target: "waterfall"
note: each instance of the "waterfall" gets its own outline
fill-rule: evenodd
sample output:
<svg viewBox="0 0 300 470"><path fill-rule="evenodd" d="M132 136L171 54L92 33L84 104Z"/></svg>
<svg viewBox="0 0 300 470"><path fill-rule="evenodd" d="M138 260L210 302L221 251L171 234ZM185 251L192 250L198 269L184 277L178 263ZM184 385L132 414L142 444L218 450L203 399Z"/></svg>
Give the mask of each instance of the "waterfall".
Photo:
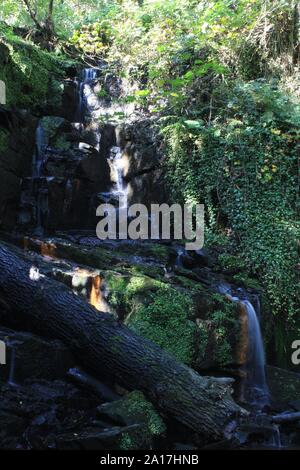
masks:
<svg viewBox="0 0 300 470"><path fill-rule="evenodd" d="M17 385L15 383L14 377L15 379L15 367L16 355L15 348L13 347L11 347L11 354L9 370L8 383L9 385L13 386Z"/></svg>
<svg viewBox="0 0 300 470"><path fill-rule="evenodd" d="M222 294L226 294L232 301L241 303L244 307L247 314L248 334L248 345L246 371L246 377L243 384L244 392L244 399L251 405L256 408L260 409L269 403L269 391L266 379L265 367L266 365L264 348L260 325L257 313L252 303L244 296L239 297L232 295L230 286L226 284L222 284L219 288L219 290Z"/></svg>
<svg viewBox="0 0 300 470"><path fill-rule="evenodd" d="M245 384L245 398L251 403L260 407L269 403L269 392L266 380L265 367L265 357L263 341L259 321L255 309L249 300L242 300L247 312L248 326L248 337L249 343L248 350L247 373Z"/></svg>
<svg viewBox="0 0 300 470"><path fill-rule="evenodd" d="M120 208L127 208L127 186L124 181L124 167L123 154L120 147L114 145L110 150L109 161L110 159L111 166L114 176L115 183L113 188L111 192L112 196L119 198L120 204Z"/></svg>
<svg viewBox="0 0 300 470"><path fill-rule="evenodd" d="M177 256L175 261L175 265L180 268L183 267L182 260L182 258L185 253L185 249L181 247L180 247L176 249L177 253Z"/></svg>
<svg viewBox="0 0 300 470"><path fill-rule="evenodd" d="M36 202L35 209L35 226L36 224L35 232L39 235L43 233L43 229L48 215L48 190L43 177L43 169L45 154L47 146L45 131L41 123L39 123L35 134L35 149L33 154L32 167L32 178L33 178L31 187L32 195Z"/></svg>
<svg viewBox="0 0 300 470"><path fill-rule="evenodd" d="M92 87L93 81L97 78L98 74L98 70L94 68L87 68L83 70L81 80L77 82L78 103L75 118L75 122L80 124L82 126L84 123L86 115L86 111L92 111L96 104L97 99L94 94Z"/></svg>
<svg viewBox="0 0 300 470"><path fill-rule="evenodd" d="M36 130L35 139L35 148L33 156L32 167L33 167L32 172L32 176L36 178L40 177L42 172L43 162L46 145L45 132L40 122Z"/></svg>

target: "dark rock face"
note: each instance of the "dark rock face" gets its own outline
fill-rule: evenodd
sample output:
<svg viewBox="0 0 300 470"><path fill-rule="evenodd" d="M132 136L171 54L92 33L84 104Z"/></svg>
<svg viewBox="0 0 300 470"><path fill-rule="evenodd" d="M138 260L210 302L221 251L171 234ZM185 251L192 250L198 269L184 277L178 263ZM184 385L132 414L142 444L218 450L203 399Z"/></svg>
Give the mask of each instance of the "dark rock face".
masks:
<svg viewBox="0 0 300 470"><path fill-rule="evenodd" d="M46 341L30 333L18 332L4 328L0 328L0 339L6 343L7 347L7 364L1 367L1 375L2 379L18 383L22 383L29 378L53 380L51 379L59 379L64 378L69 368L74 365L74 361L71 355L65 346L59 341Z"/></svg>
<svg viewBox="0 0 300 470"><path fill-rule="evenodd" d="M73 124L65 119L54 116L46 116L39 122L44 130L45 137L43 161L41 176L24 178L22 182L22 189L19 221L22 228L29 229L38 225L38 218L44 229L51 232L58 229L71 228L96 228L96 202L95 197L98 192L108 190L110 178L109 167L104 155L113 137L109 126L103 130L106 144L99 151L92 145L84 143L83 139L87 134L83 135ZM94 137L92 131L90 138Z"/></svg>
<svg viewBox="0 0 300 470"><path fill-rule="evenodd" d="M11 112L1 107L0 112L0 135L2 135L0 150L0 227L9 229L15 226L17 218L17 213L20 194L20 183L23 176L31 174L31 169L32 155L34 150L36 119L28 113L24 111L19 111Z"/></svg>
<svg viewBox="0 0 300 470"><path fill-rule="evenodd" d="M300 374L290 371L276 367L271 366L267 366L267 376L271 394L272 398L277 402L290 402L300 400Z"/></svg>
<svg viewBox="0 0 300 470"><path fill-rule="evenodd" d="M160 167L161 155L159 149L159 143L153 125L149 120L145 119L126 125L116 127L116 143L123 151L123 157L126 162L126 168L124 174L124 178L128 185L128 194L130 203L142 203L149 207L151 203L161 203L166 202L163 175Z"/></svg>

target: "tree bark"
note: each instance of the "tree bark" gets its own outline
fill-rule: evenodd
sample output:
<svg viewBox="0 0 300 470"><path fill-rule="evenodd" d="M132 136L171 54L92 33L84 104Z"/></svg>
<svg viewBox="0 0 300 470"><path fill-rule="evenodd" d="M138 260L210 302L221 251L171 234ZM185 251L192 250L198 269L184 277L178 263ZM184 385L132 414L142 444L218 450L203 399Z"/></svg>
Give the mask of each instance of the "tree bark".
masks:
<svg viewBox="0 0 300 470"><path fill-rule="evenodd" d="M29 0L23 0L24 3L27 11L31 18L33 22L34 22L38 29L42 29L40 28L42 27L39 21L37 20L36 13L31 6Z"/></svg>
<svg viewBox="0 0 300 470"><path fill-rule="evenodd" d="M137 389L142 391L157 408L167 415L201 436L208 442L222 439L225 426L243 410L232 400L230 386L212 378L201 376L146 339L138 336L111 316L97 311L74 294L63 284L43 276L37 279L29 274L33 264L23 258L16 248L5 245L0 247L0 321L13 327L24 328L45 336L62 340L71 350L80 364L97 378L107 377L130 390Z"/></svg>
<svg viewBox="0 0 300 470"><path fill-rule="evenodd" d="M42 39L40 41L41 45L50 51L52 47L52 42L55 35L53 16L54 0L49 0L48 9L47 13L43 21L39 21L37 17L37 12L35 8L34 10L29 0L22 0L30 17L34 23L37 29L40 34Z"/></svg>
<svg viewBox="0 0 300 470"><path fill-rule="evenodd" d="M300 421L300 412L292 412L288 413L284 413L277 415L273 416L272 419L273 422L279 424L290 423Z"/></svg>

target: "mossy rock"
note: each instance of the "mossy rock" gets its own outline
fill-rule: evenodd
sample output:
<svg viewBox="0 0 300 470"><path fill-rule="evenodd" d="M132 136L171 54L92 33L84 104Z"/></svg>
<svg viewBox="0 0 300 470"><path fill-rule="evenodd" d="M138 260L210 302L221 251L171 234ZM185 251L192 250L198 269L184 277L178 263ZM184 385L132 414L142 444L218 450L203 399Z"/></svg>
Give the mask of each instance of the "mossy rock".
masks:
<svg viewBox="0 0 300 470"><path fill-rule="evenodd" d="M142 448L141 445L147 444L147 447L151 447L152 439L162 436L166 432L166 427L161 417L156 411L151 403L146 400L142 392L138 391L133 391L120 400L109 403L106 403L98 407L98 411L101 417L115 424L128 426L136 424L141 425L138 434L124 435L120 444L120 449L128 450Z"/></svg>
<svg viewBox="0 0 300 470"><path fill-rule="evenodd" d="M179 360L187 364L191 365L194 357L196 340L196 326L193 322L189 320L193 306L193 302L189 293L185 291L181 291L163 282L141 275L129 275L110 273L106 278L106 282L110 293L108 301L116 310L120 316L124 319L125 324L139 334L151 340L172 354Z"/></svg>
<svg viewBox="0 0 300 470"><path fill-rule="evenodd" d="M293 401L300 401L300 374L290 371L276 367L271 366L267 366L267 379L272 399L279 402L283 402L287 403Z"/></svg>
<svg viewBox="0 0 300 470"><path fill-rule="evenodd" d="M71 124L63 118L56 116L46 116L41 119L41 124L45 132L46 140L48 144L52 147L58 148L62 150L69 150L71 147L71 142L67 138L67 134L64 130Z"/></svg>
<svg viewBox="0 0 300 470"><path fill-rule="evenodd" d="M0 40L0 78L6 85L6 98L8 106L15 106L25 108L38 108L46 104L48 100L52 101L55 94L55 99L61 101L62 90L57 94L59 86L58 81L64 77L66 68L65 59L53 53L49 53L32 43L25 41L14 35L11 31L7 30L5 34Z"/></svg>
<svg viewBox="0 0 300 470"><path fill-rule="evenodd" d="M58 256L69 259L83 265L98 269L103 283L106 287L107 295L106 300L109 304L111 313L115 315L138 334L154 342L177 358L178 360L199 370L204 370L210 368L222 368L236 363L236 352L239 341L239 317L235 304L222 295L214 293L195 280L179 275L171 274L167 276L156 267L143 265L133 266L130 261L132 247L121 244L119 249L112 249L107 245L92 247L84 247L60 241L57 245ZM170 254L167 246L166 257Z"/></svg>
<svg viewBox="0 0 300 470"><path fill-rule="evenodd" d="M236 304L222 295L205 290L189 289L180 287L142 275L132 275L128 273L104 272L105 281L109 292L108 302L126 325L137 333L149 339L172 354L179 360L199 370L214 368L221 369L228 366L236 365L240 340L240 322Z"/></svg>
<svg viewBox="0 0 300 470"><path fill-rule="evenodd" d="M196 319L196 323L198 328L197 355L194 365L196 369L201 370L215 368L221 369L228 366L237 365L238 350L240 341L240 327L239 316L236 304L222 295L215 293L205 297L205 302L207 306L206 315L202 304L201 311L202 317Z"/></svg>

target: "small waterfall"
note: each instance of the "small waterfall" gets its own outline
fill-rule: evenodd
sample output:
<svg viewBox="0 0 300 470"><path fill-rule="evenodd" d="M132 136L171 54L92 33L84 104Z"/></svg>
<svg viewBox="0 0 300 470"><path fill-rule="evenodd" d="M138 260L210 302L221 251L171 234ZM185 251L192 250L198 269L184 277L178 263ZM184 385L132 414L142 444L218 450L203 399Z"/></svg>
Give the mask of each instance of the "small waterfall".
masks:
<svg viewBox="0 0 300 470"><path fill-rule="evenodd" d="M16 386L15 379L14 381L15 373L15 369L16 355L15 348L13 347L11 347L11 353L9 371L8 384L12 386Z"/></svg>
<svg viewBox="0 0 300 470"><path fill-rule="evenodd" d="M280 449L282 448L281 435L280 429L278 425L273 425L273 432L271 445L273 448Z"/></svg>
<svg viewBox="0 0 300 470"><path fill-rule="evenodd" d="M120 147L114 146L110 150L110 154L109 158L111 165L112 170L114 174L114 178L115 182L114 187L111 192L112 196L119 198L120 204L120 208L127 208L127 186L124 181L124 166L123 155Z"/></svg>
<svg viewBox="0 0 300 470"><path fill-rule="evenodd" d="M35 227L35 232L39 235L43 233L43 228L47 222L48 212L48 191L46 178L43 176L44 172L44 165L47 148L47 141L45 131L40 121L35 132L35 146L32 158L32 176L22 180L22 190L20 202L21 211L19 215L19 223L26 225L30 223Z"/></svg>
<svg viewBox="0 0 300 470"><path fill-rule="evenodd" d="M176 250L177 252L177 256L175 262L176 267L183 267L182 259L184 254L185 254L185 249L181 247L180 247Z"/></svg>
<svg viewBox="0 0 300 470"><path fill-rule="evenodd" d="M70 178L68 178L66 182L65 191L64 203L63 212L64 215L67 216L70 209L71 209L73 190L73 186L72 182Z"/></svg>
<svg viewBox="0 0 300 470"><path fill-rule="evenodd" d="M242 302L245 306L247 312L248 324L248 334L249 342L247 368L247 377L245 383L245 397L250 403L256 406L261 407L269 403L269 392L266 380L265 367L265 357L263 341L260 326L256 312L252 304L247 300L243 300Z"/></svg>
<svg viewBox="0 0 300 470"><path fill-rule="evenodd" d="M42 172L43 163L46 146L45 132L40 122L36 130L35 139L35 150L33 155L32 168L32 175L34 178L38 178L41 176Z"/></svg>
<svg viewBox="0 0 300 470"><path fill-rule="evenodd" d="M92 88L93 81L97 78L98 74L98 70L94 68L85 68L82 73L81 80L77 82L78 103L75 118L75 122L80 124L81 128L84 123L86 115L86 111L92 111L92 109L95 105L95 97Z"/></svg>
<svg viewBox="0 0 300 470"><path fill-rule="evenodd" d="M244 392L244 399L251 405L256 408L260 409L269 404L269 391L266 379L265 366L265 357L263 341L260 325L257 313L251 302L244 296L239 297L232 295L230 286L225 283L218 287L220 292L227 295L232 301L241 303L244 307L247 314L248 330L248 345L246 371L246 377L243 384Z"/></svg>

